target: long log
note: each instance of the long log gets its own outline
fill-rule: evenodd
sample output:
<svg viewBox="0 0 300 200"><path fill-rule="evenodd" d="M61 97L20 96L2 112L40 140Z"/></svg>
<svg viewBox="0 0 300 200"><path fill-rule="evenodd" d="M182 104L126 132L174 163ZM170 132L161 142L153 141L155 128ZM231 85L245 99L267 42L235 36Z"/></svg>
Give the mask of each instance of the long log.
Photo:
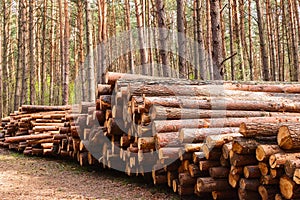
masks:
<svg viewBox="0 0 300 200"><path fill-rule="evenodd" d="M251 122L242 122L240 126L240 133L244 135L246 137L250 137L263 136L268 137L273 136L277 136L278 131L281 125L278 123L271 123L259 122L255 123Z"/></svg>
<svg viewBox="0 0 300 200"><path fill-rule="evenodd" d="M293 83L292 85L280 84L276 84L272 85L267 83L268 84L260 84L256 85L239 83L237 84L233 83L231 84L227 84L223 86L227 89L234 90L250 91L257 92L265 92L284 93L300 93L300 85Z"/></svg>
<svg viewBox="0 0 300 200"><path fill-rule="evenodd" d="M283 97L288 98L297 96L297 94L286 94L274 93L258 92L236 91L228 90L224 89L223 85L182 85L174 84L176 85L170 84L155 84L151 85L145 84L139 84L135 83L128 86L128 91L131 96L142 96L143 94L149 96L197 96L220 97L253 97L251 98L258 97ZM275 108L289 107L288 103L284 103L280 104L276 103L278 104L274 104ZM268 106L271 110L271 106Z"/></svg>
<svg viewBox="0 0 300 200"><path fill-rule="evenodd" d="M193 129L185 128L181 129L179 137L182 143L193 143L191 142L198 143L203 141L208 137L206 136L215 135L225 134L234 133L238 133L239 129L239 128L232 127L234 128L229 127L227 128L205 128Z"/></svg>
<svg viewBox="0 0 300 200"><path fill-rule="evenodd" d="M229 168L225 167L213 167L209 169L209 173L212 178L227 178L229 174L230 170Z"/></svg>
<svg viewBox="0 0 300 200"><path fill-rule="evenodd" d="M258 165L253 165L255 166L245 166L243 172L244 170L244 174L245 178L249 179L253 178L256 179L254 178L259 178L261 177L261 173L259 168Z"/></svg>
<svg viewBox="0 0 300 200"><path fill-rule="evenodd" d="M231 189L230 185L228 183L227 179L216 179L209 177L205 178L198 178L197 181L197 191L200 192L207 192L220 191L224 190Z"/></svg>
<svg viewBox="0 0 300 200"><path fill-rule="evenodd" d="M102 95L110 95L112 93L112 89L111 85L102 84L98 84L97 87L97 94L98 98Z"/></svg>
<svg viewBox="0 0 300 200"><path fill-rule="evenodd" d="M299 130L300 124L293 124L291 125L285 125L281 126L278 132L277 138L278 144L281 148L288 150L296 149L300 149L300 128Z"/></svg>
<svg viewBox="0 0 300 200"><path fill-rule="evenodd" d="M256 149L259 144L257 141L249 139L240 138L235 140L234 139L232 147L232 151L238 154L250 154L254 155L256 151Z"/></svg>
<svg viewBox="0 0 300 200"><path fill-rule="evenodd" d="M278 154L271 155L269 159L269 163L271 167L272 168L276 168L283 167L287 160L296 159L300 157L300 153L276 153Z"/></svg>
<svg viewBox="0 0 300 200"><path fill-rule="evenodd" d="M246 190L254 191L258 191L258 187L260 186L260 182L259 179L253 179L241 178L239 184L240 188Z"/></svg>
<svg viewBox="0 0 300 200"><path fill-rule="evenodd" d="M209 148L222 148L224 144L228 143L242 136L240 133L229 133L231 134L217 135L212 135L207 137L206 139L206 143Z"/></svg>
<svg viewBox="0 0 300 200"><path fill-rule="evenodd" d="M270 156L277 153L283 153L283 150L277 145L271 145L265 144L267 145L258 145L257 149L256 150L256 157L258 161L268 161Z"/></svg>
<svg viewBox="0 0 300 200"><path fill-rule="evenodd" d="M23 112L32 112L30 113L36 112L34 113L38 112L42 112L55 111L63 111L70 110L71 108L71 106L47 106L31 105L22 105L21 108Z"/></svg>
<svg viewBox="0 0 300 200"><path fill-rule="evenodd" d="M227 110L215 110L211 105L211 110L205 109L207 110L201 109L191 109L179 108L167 107L159 106L155 106L150 109L151 120L157 120L174 119L172 120L179 119L191 119L212 118L210 117L218 118L227 117L231 118L252 117L266 117L275 116L275 113L271 113L263 111L253 111L233 110L229 110L230 108L226 107ZM278 113L276 114L280 116L288 115L289 114ZM294 117L297 114L293 114Z"/></svg>
<svg viewBox="0 0 300 200"><path fill-rule="evenodd" d="M280 190L282 195L287 199L299 199L300 197L300 186L298 185L292 180L288 177L286 176L284 176L280 178Z"/></svg>
<svg viewBox="0 0 300 200"><path fill-rule="evenodd" d="M10 137L6 137L5 140L6 143L13 143L29 140L40 140L49 138L53 138L53 135L49 134L39 134L35 135L30 135L22 136Z"/></svg>
<svg viewBox="0 0 300 200"><path fill-rule="evenodd" d="M167 133L159 133L155 135L155 143L156 149L159 149L165 147L177 147L181 146L181 141L179 139L179 132L171 132Z"/></svg>
<svg viewBox="0 0 300 200"><path fill-rule="evenodd" d="M258 162L255 157L254 155L243 155L235 153L232 151L230 151L230 161L231 165L238 167L243 166L250 165L254 165L258 164Z"/></svg>
<svg viewBox="0 0 300 200"><path fill-rule="evenodd" d="M298 122L300 119L299 117L255 117L253 118L233 118L217 119L219 118L211 119L200 119L170 120L166 120L154 121L152 125L152 129L153 133L170 132L178 132L180 129L185 128L206 128L210 127L211 128L232 127L239 127L241 123L246 122L259 122L270 123L291 122Z"/></svg>

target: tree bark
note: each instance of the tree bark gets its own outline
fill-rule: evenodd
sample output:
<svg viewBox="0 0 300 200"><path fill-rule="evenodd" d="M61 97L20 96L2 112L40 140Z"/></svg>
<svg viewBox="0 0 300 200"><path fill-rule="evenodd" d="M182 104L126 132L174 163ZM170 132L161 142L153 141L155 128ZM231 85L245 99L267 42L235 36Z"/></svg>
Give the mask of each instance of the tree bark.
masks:
<svg viewBox="0 0 300 200"><path fill-rule="evenodd" d="M278 132L277 138L278 144L282 149L291 150L295 150L300 149L300 135L299 124L295 124L291 125L285 125L281 126Z"/></svg>
<svg viewBox="0 0 300 200"><path fill-rule="evenodd" d="M255 0L256 2L257 17L259 30L260 46L262 62L263 74L263 78L265 81L269 81L270 80L269 63L267 50L265 36L265 32L263 16L261 6L261 0Z"/></svg>
<svg viewBox="0 0 300 200"><path fill-rule="evenodd" d="M211 14L212 35L213 45L212 57L213 61L214 75L214 80L220 80L224 79L224 67L222 63L223 61L222 42L221 24L220 15L220 0L210 0L211 8L210 12Z"/></svg>
<svg viewBox="0 0 300 200"><path fill-rule="evenodd" d="M165 77L169 77L171 76L171 72L169 63L168 54L166 43L168 36L167 32L166 17L164 1L162 0L156 0L156 5L158 22L159 32L160 49L159 51L162 63L163 75Z"/></svg>

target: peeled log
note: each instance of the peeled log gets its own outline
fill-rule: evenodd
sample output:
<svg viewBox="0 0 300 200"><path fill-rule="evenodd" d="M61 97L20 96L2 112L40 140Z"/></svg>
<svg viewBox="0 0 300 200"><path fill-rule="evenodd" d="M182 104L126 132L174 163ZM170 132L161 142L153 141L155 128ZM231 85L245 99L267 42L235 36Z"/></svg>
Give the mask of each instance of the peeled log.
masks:
<svg viewBox="0 0 300 200"><path fill-rule="evenodd" d="M269 117L272 115L268 112L262 111L253 111L231 110L222 110L204 109L193 109L177 108L171 107L155 106L150 109L151 120L164 120L168 119L172 120L179 119L194 119L211 118L215 118L220 117L218 118L226 117L230 118L253 117Z"/></svg>
<svg viewBox="0 0 300 200"><path fill-rule="evenodd" d="M277 145L270 145L266 144L268 145L258 145L257 149L256 150L256 157L258 161L268 161L269 157L274 154L279 153L283 153L283 150Z"/></svg>
<svg viewBox="0 0 300 200"><path fill-rule="evenodd" d="M216 179L209 177L205 178L198 178L197 181L197 191L200 192L207 192L220 191L224 190L231 189L231 187L228 182L227 179Z"/></svg>
<svg viewBox="0 0 300 200"><path fill-rule="evenodd" d="M300 186L298 185L292 180L286 176L284 176L280 178L280 188L281 194L282 194L284 198L289 199L299 199L300 197Z"/></svg>
<svg viewBox="0 0 300 200"><path fill-rule="evenodd" d="M280 127L277 137L278 145L282 148L287 150L291 150L300 149L300 128L299 130L300 124L293 124L291 125L287 125L289 126L284 125Z"/></svg>
<svg viewBox="0 0 300 200"><path fill-rule="evenodd" d="M217 135L212 135L207 137L206 139L206 143L209 148L222 148L222 146L226 143L228 143L232 141L237 138L241 137L243 136L239 133L229 133L231 134Z"/></svg>
<svg viewBox="0 0 300 200"><path fill-rule="evenodd" d="M243 84L237 83L239 84L232 83L234 84L228 84L224 85L225 90L226 89L233 90L250 91L257 92L265 92L284 93L300 93L300 85L296 84L287 85L285 84L277 84L273 85L266 83L268 84L261 84L255 85L247 84Z"/></svg>
<svg viewBox="0 0 300 200"><path fill-rule="evenodd" d="M159 133L155 135L155 143L156 149L159 149L165 147L177 147L181 146L181 143L179 139L179 132L171 132L167 133Z"/></svg>
<svg viewBox="0 0 300 200"><path fill-rule="evenodd" d="M23 105L21 108L23 112L32 112L30 113L36 112L34 113L38 112L42 112L55 111L63 111L70 110L71 108L71 106L46 106L30 105Z"/></svg>
<svg viewBox="0 0 300 200"><path fill-rule="evenodd" d="M226 118L201 119L169 120L165 120L155 121L153 122L152 129L153 133L170 132L178 132L180 129L185 128L208 128L235 127L239 127L241 123L246 122L257 122L270 123L291 122L295 122L299 121L300 118L294 117L254 117L252 118Z"/></svg>
<svg viewBox="0 0 300 200"><path fill-rule="evenodd" d="M40 140L44 139L53 138L53 135L49 134L38 134L36 135L28 135L22 136L10 137L6 137L5 139L5 143L13 143L20 142L28 140Z"/></svg>
<svg viewBox="0 0 300 200"><path fill-rule="evenodd" d="M196 143L201 142L205 140L207 136L214 135L225 134L234 133L238 133L239 129L240 128L232 128L228 127L230 128L205 128L193 129L185 128L181 129L180 134L180 136L179 136L182 143L189 143L193 142Z"/></svg>
<svg viewBox="0 0 300 200"><path fill-rule="evenodd" d="M177 159L179 157L178 154L180 150L180 148L173 147L167 148L168 147L159 149L158 155L159 153L159 157L160 161L162 159Z"/></svg>
<svg viewBox="0 0 300 200"><path fill-rule="evenodd" d="M271 155L269 159L269 163L271 167L272 168L276 168L283 167L287 160L296 159L300 157L300 153L276 153L278 154Z"/></svg>

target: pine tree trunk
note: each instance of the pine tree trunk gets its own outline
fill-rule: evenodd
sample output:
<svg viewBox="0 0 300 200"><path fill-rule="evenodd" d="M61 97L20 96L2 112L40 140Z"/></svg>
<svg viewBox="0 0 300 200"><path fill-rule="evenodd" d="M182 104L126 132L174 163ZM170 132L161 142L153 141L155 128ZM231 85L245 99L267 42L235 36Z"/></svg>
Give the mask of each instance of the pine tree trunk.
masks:
<svg viewBox="0 0 300 200"><path fill-rule="evenodd" d="M141 61L141 65L142 69L141 70L141 74L146 75L150 74L149 73L149 69L147 68L148 60L148 54L146 48L145 33L144 26L143 13L141 9L141 0L135 0L135 7L137 23L138 34L139 42L140 53Z"/></svg>
<svg viewBox="0 0 300 200"><path fill-rule="evenodd" d="M220 11L219 0L210 0L211 6L211 18L212 30L213 50L212 56L213 60L214 74L214 80L222 80L224 77L224 71L222 61L223 63L222 43L221 23L220 18Z"/></svg>
<svg viewBox="0 0 300 200"><path fill-rule="evenodd" d="M54 36L55 38L54 27L54 20L51 19L50 26L50 40L49 38L50 44L50 60L49 65L50 70L49 74L50 82L49 101L49 105L53 105L54 97L54 70L55 72L54 65L54 61L55 45ZM51 9L50 7L51 12L51 16L55 16L54 5L53 1L52 3L51 1Z"/></svg>
<svg viewBox="0 0 300 200"><path fill-rule="evenodd" d="M59 88L62 93L60 94L63 94L63 84L65 80L63 79L65 78L64 73L65 69L64 60L65 51L64 42L64 21L62 0L58 0L59 14L59 24L60 32L59 30L60 46L60 71L61 77L60 81Z"/></svg>
<svg viewBox="0 0 300 200"><path fill-rule="evenodd" d="M23 6L24 0L19 0L19 7L18 26L18 56L17 61L16 80L15 90L14 105L14 110L18 110L19 104L20 106L21 93L22 75L22 58L21 56L23 32L22 31L22 22L23 10Z"/></svg>
<svg viewBox="0 0 300 200"><path fill-rule="evenodd" d="M210 4L210 0L206 0L206 32L206 37L207 55L207 65L209 69L210 79L213 80L214 80L214 71L212 57L212 34L211 32L212 28L211 24L211 20L210 9L211 11Z"/></svg>
<svg viewBox="0 0 300 200"><path fill-rule="evenodd" d="M43 106L45 104L45 100L46 86L47 83L46 78L46 48L47 40L46 36L47 32L47 23L46 19L47 15L47 11L48 1L46 0L44 0L43 10L42 17L42 33L41 56L41 89L40 94L41 94L40 98L40 102Z"/></svg>
<svg viewBox="0 0 300 200"><path fill-rule="evenodd" d="M186 57L186 50L185 31L185 23L184 25L185 19L185 7L186 3L185 0L177 0L177 24L178 36L179 62L179 77L182 78L187 78L186 65L185 61Z"/></svg>
<svg viewBox="0 0 300 200"><path fill-rule="evenodd" d="M171 76L171 72L169 64L168 52L166 50L166 41L168 36L167 32L165 8L164 1L162 0L156 0L157 13L159 32L160 50L159 50L162 63L163 75L165 77L169 77Z"/></svg>
<svg viewBox="0 0 300 200"><path fill-rule="evenodd" d="M229 27L230 43L230 55L233 55L234 53L234 46L233 42L234 38L233 37L233 24L232 9L231 0L229 0ZM231 63L230 65L231 67L231 80L235 80L235 58L234 56L230 59Z"/></svg>
<svg viewBox="0 0 300 200"><path fill-rule="evenodd" d="M300 80L300 74L299 55L299 47L297 34L295 19L294 15L296 14L294 12L292 0L288 0L289 17L290 25L290 29L292 45L293 57L293 72L292 70L293 77L293 81L297 81Z"/></svg>
<svg viewBox="0 0 300 200"><path fill-rule="evenodd" d="M86 92L85 85L83 80L85 80L84 58L84 44L83 46L84 30L83 20L84 10L84 5L82 0L79 0L77 3L77 9L78 11L77 16L77 20L78 38L78 58L80 74L81 85L77 87L81 88L81 94L82 99L79 99L85 102L86 100ZM99 27L99 29L102 29L102 27ZM100 52L102 51L98 51L98 53ZM101 36L102 38L102 35Z"/></svg>
<svg viewBox="0 0 300 200"><path fill-rule="evenodd" d="M94 68L95 70L94 61L93 42L92 22L91 9L91 4L90 0L86 0L86 21L87 29L86 27L87 41L87 47L88 53L87 51L88 57L87 55L88 65L88 83L89 97L89 101L94 102L95 102L95 94L96 96L95 89L95 77Z"/></svg>
<svg viewBox="0 0 300 200"><path fill-rule="evenodd" d="M35 97L36 93L35 88L35 75L36 71L35 60L35 48L34 44L35 42L34 23L34 0L29 0L29 59L30 77L30 103L31 105L35 104Z"/></svg>
<svg viewBox="0 0 300 200"><path fill-rule="evenodd" d="M257 19L259 30L260 46L262 62L263 76L263 78L265 81L269 81L270 80L269 63L267 49L266 45L265 32L263 16L261 6L261 0L255 0L256 2L257 15Z"/></svg>
<svg viewBox="0 0 300 200"><path fill-rule="evenodd" d="M63 90L63 105L68 105L69 99L69 75L70 65L69 50L70 46L69 41L70 35L69 37L70 32L69 19L69 13L68 0L65 0L64 3L64 12L65 18L64 16L65 21L64 42L64 49L65 47L64 54L64 70L63 77L64 75Z"/></svg>
<svg viewBox="0 0 300 200"><path fill-rule="evenodd" d="M10 8L8 7L11 2L9 1L4 1L3 4L3 9L4 13L3 18L3 36L2 40L3 42L1 46L3 51L1 56L2 60L2 73L3 79L2 77L3 86L6 85L8 85L9 81L8 76L8 70L9 64L8 66L9 48L9 36L10 30L9 26L10 22L9 22L11 11L10 13ZM9 87L3 87L2 97L3 110L3 115L7 116L8 115L9 99Z"/></svg>
<svg viewBox="0 0 300 200"><path fill-rule="evenodd" d="M248 35L249 43L249 59L248 57L249 62L250 78L251 81L255 80L254 79L254 72L253 67L254 69L253 62L253 50L252 33L252 27L251 23L252 25L251 19L252 21L251 10L251 6L252 0L248 0L248 5L249 3L248 8L248 31L249 37Z"/></svg>

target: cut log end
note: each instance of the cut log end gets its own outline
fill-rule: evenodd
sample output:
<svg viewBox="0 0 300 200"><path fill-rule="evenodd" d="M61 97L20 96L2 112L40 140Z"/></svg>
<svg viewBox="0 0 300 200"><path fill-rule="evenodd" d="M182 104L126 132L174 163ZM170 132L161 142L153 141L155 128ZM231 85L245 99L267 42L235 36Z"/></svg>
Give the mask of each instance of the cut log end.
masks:
<svg viewBox="0 0 300 200"><path fill-rule="evenodd" d="M284 149L291 149L293 146L292 137L291 139L289 128L286 126L281 126L279 130L277 139L278 143L279 146Z"/></svg>

